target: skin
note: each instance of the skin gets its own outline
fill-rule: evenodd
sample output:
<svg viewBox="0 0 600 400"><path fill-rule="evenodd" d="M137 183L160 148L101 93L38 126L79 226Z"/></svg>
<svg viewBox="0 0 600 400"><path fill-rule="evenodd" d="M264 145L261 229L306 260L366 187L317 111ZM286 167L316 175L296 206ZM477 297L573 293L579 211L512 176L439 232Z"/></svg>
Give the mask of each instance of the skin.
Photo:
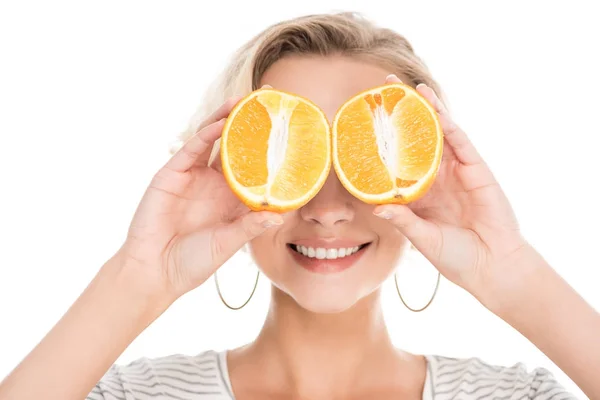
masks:
<svg viewBox="0 0 600 400"><path fill-rule="evenodd" d="M558 365L590 398L600 398L600 386L594 371L600 370L600 316L551 267L523 237L509 203L493 175L464 132L453 121L430 88L419 85L418 90L439 112L445 135L444 160L434 186L424 198L407 206L367 206L357 201L345 191L333 173L320 193L306 206L289 214L253 213L243 207L227 187L217 165L208 166L210 148L221 131L224 119L238 99L225 103L155 175L133 218L127 239L52 330L0 385L0 399L83 399L127 346L178 298L206 281L233 254L248 242L259 269L273 282L272 303L265 324L255 341L228 353L229 370L236 398L421 398L426 370L425 358L393 348L382 318L379 287L394 270L411 242L446 278L468 291L492 312L514 327ZM264 75L263 83L312 98L331 118L339 106L355 92L398 78L379 66L341 57L289 57L274 64ZM305 236L325 237L344 236L373 242L360 260L350 270L327 276L313 276L295 265L285 244Z"/></svg>
<svg viewBox="0 0 600 400"><path fill-rule="evenodd" d="M426 369L424 358L406 353L394 348L383 321L380 300L380 285L393 273L409 243L393 224L373 214L374 207L361 202L344 189L332 168L326 183L317 195L301 209L286 214L282 225L268 231L251 241L250 250L261 271L273 284L272 295L273 301L266 323L255 342L240 349L230 351L228 359L234 393L242 398L273 396L280 398L367 398L378 392L377 398L419 398L422 394ZM373 65L342 58L322 58L292 57L277 61L263 76L262 84L299 94L314 101L332 121L336 112L343 103L358 92L382 83L390 72ZM297 265L285 244L308 238L343 238L371 244L356 264L341 273L329 274L314 274Z"/></svg>

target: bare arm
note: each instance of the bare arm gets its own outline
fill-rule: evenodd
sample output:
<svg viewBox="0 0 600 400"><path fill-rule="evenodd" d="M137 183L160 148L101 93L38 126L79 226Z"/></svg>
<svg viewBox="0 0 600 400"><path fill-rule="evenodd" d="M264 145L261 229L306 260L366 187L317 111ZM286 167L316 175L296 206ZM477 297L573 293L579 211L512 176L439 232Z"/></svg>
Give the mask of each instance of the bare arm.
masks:
<svg viewBox="0 0 600 400"><path fill-rule="evenodd" d="M224 121L238 100L232 99L224 104L200 125L199 129L184 145L155 175L140 202L129 228L126 241L116 254L104 265L91 283L64 316L40 343L0 385L0 400L58 399L67 400L84 399L129 344L179 297L204 283L219 267L246 243L270 227L284 222L279 214L267 212L251 212L240 207L241 203L229 189L222 174L208 165L213 142L220 136Z"/></svg>
<svg viewBox="0 0 600 400"><path fill-rule="evenodd" d="M150 294L147 283L141 284L140 277L144 276L135 265L121 263L116 257L105 264L95 278L59 322L9 376L0 384L0 400L54 399L59 400L84 399L109 368L132 341L168 307L162 298Z"/></svg>
<svg viewBox="0 0 600 400"><path fill-rule="evenodd" d="M592 399L600 399L600 315L573 290L523 238L516 216L509 201L492 172L467 135L453 119L432 88L420 83L416 88L436 109L444 132L445 144L440 172L429 194L410 206L384 205L374 208L376 215L391 221L411 242L444 276L476 297L485 306L520 332L549 357ZM398 77L390 76L389 81L398 81Z"/></svg>
<svg viewBox="0 0 600 400"><path fill-rule="evenodd" d="M513 272L500 278L489 303L494 305L489 308L533 343L573 380L590 399L600 399L600 382L597 377L600 370L600 314L595 310L565 281L547 263L533 248L527 248L527 253L509 267ZM487 297L492 293L488 292Z"/></svg>

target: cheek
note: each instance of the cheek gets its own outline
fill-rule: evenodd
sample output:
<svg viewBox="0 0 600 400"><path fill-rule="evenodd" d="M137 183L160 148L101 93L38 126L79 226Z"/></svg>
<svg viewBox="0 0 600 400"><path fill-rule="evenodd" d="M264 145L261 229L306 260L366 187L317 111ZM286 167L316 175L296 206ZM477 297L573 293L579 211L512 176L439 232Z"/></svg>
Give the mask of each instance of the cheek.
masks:
<svg viewBox="0 0 600 400"><path fill-rule="evenodd" d="M385 246L396 248L401 248L409 242L407 238L403 235L394 227L386 221L384 221L382 226L378 229L380 243Z"/></svg>
<svg viewBox="0 0 600 400"><path fill-rule="evenodd" d="M290 233L299 224L300 218L298 209L281 215L284 221L282 225L268 230L261 235L252 240L248 245L252 256L259 269L261 269L267 276L271 275L271 271L279 268L287 262L288 251L286 245L286 237L289 241Z"/></svg>
<svg viewBox="0 0 600 400"><path fill-rule="evenodd" d="M410 246L410 242L395 228L388 223L384 221L382 225L378 227L378 235L379 237L376 252L377 263L387 271L381 271L386 275L394 271L400 260Z"/></svg>
<svg viewBox="0 0 600 400"><path fill-rule="evenodd" d="M252 254L256 260L269 260L279 256L285 248L286 244L285 237L289 236L289 232L298 222L298 211L292 211L281 215L284 222L281 226L270 229L265 232L248 243Z"/></svg>
<svg viewBox="0 0 600 400"><path fill-rule="evenodd" d="M252 240L248 245L251 256L254 262L261 272L271 280L276 280L281 273L281 267L286 265L287 261L287 250L285 241L282 239L284 236L281 228L286 226L285 222L282 227L268 230L266 232Z"/></svg>
<svg viewBox="0 0 600 400"><path fill-rule="evenodd" d="M252 240L248 245L252 256L256 262L260 263L263 261L273 257L275 252L273 251L275 236L274 232L268 231Z"/></svg>

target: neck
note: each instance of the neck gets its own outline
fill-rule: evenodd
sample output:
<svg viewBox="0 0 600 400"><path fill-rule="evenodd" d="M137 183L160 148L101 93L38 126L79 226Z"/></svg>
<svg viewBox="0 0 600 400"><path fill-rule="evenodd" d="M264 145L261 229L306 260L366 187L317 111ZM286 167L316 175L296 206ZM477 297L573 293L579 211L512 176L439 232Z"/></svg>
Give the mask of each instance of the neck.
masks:
<svg viewBox="0 0 600 400"><path fill-rule="evenodd" d="M386 374L391 376L399 370L399 365L415 364L406 361L414 359L404 356L394 348L385 325L380 303L380 292L377 291L362 299L350 309L336 314L316 314L303 309L290 297L273 286L272 303L264 325L256 340L243 350L244 358L252 361L256 369L273 381L273 391L291 391L302 397L311 398L322 398L345 397L349 392L366 391L386 383Z"/></svg>

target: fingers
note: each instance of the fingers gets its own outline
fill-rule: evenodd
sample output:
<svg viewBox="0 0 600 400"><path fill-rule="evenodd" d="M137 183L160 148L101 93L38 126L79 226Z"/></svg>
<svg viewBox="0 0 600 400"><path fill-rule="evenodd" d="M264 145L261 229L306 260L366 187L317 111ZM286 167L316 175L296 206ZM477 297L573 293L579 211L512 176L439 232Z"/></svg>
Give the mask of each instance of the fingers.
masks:
<svg viewBox="0 0 600 400"><path fill-rule="evenodd" d="M186 171L193 166L206 166L208 162L214 143L221 133L225 120L240 99L239 97L232 97L223 104L204 121L199 125L198 130L173 156L165 166L173 171L182 172Z"/></svg>
<svg viewBox="0 0 600 400"><path fill-rule="evenodd" d="M425 256L438 254L442 244L439 227L435 224L419 217L406 205L381 205L374 208L374 214L380 218L388 220Z"/></svg>
<svg viewBox="0 0 600 400"><path fill-rule="evenodd" d="M388 83L402 83L402 82L395 74L391 74L387 76L385 82Z"/></svg>
<svg viewBox="0 0 600 400"><path fill-rule="evenodd" d="M217 171L222 173L222 162L220 157L216 157L211 163L210 167L216 170ZM267 84L266 84L262 86L261 89L273 89L273 87Z"/></svg>
<svg viewBox="0 0 600 400"><path fill-rule="evenodd" d="M416 90L433 106L440 116L440 121L443 129L446 142L450 145L458 160L465 165L471 165L483 162L482 158L464 131L454 123L449 113L432 88L422 83L416 86Z"/></svg>
<svg viewBox="0 0 600 400"><path fill-rule="evenodd" d="M226 119L222 119L205 127L190 138L171 158L166 164L165 167L173 171L180 172L185 172L195 165L206 165L209 159L212 147L216 139L220 136Z"/></svg>
<svg viewBox="0 0 600 400"><path fill-rule="evenodd" d="M228 224L221 226L215 230L213 241L213 259L219 266L232 256L244 245L249 241L260 235L270 228L282 224L283 220L281 216L275 213L267 212L251 212Z"/></svg>
<svg viewBox="0 0 600 400"><path fill-rule="evenodd" d="M468 165L480 163L483 160L467 136L453 121L444 105L431 88L424 84L417 85L416 90L428 100L433 106L440 116L440 120L443 128L446 140L456 155L458 160L464 164ZM403 83L396 75L392 74L386 77L386 83Z"/></svg>
<svg viewBox="0 0 600 400"><path fill-rule="evenodd" d="M227 117L238 102L239 102L240 98L239 96L235 96L230 98L226 101L214 112L204 121L200 125L197 130L199 131L203 129L209 125L219 121L222 119Z"/></svg>

